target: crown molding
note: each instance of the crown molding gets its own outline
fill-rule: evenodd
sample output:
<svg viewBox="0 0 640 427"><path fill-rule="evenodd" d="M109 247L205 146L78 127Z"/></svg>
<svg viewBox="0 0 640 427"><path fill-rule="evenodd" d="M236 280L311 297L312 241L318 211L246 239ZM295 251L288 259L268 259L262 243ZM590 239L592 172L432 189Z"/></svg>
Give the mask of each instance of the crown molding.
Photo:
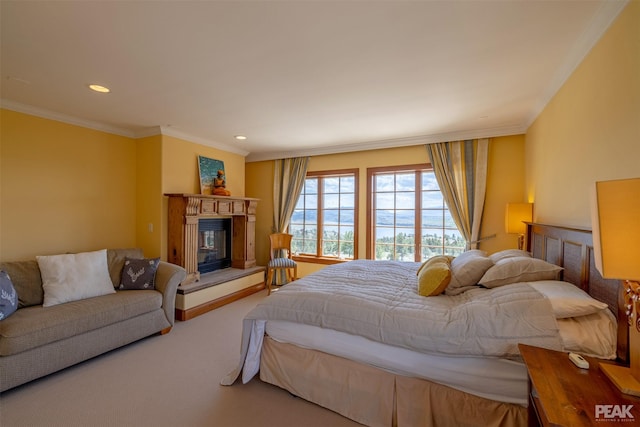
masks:
<svg viewBox="0 0 640 427"><path fill-rule="evenodd" d="M207 146L240 155L246 157L250 152L239 148L196 136L183 131L178 130L172 127L166 126L159 126L162 135L170 136L198 144Z"/></svg>
<svg viewBox="0 0 640 427"><path fill-rule="evenodd" d="M574 46L568 54L564 62L557 72L545 91L537 104L532 110L526 121L527 130L535 120L542 112L547 105L569 78L608 29L616 18L629 2L628 0L603 1L587 29L583 33L577 40Z"/></svg>
<svg viewBox="0 0 640 427"><path fill-rule="evenodd" d="M265 161L285 158L314 156L336 154L359 151L364 151L425 144L473 139L496 137L521 134L525 134L527 127L518 125L484 129L470 130L418 136L339 145L302 150L259 153L251 153L245 159L246 162L252 162Z"/></svg>
<svg viewBox="0 0 640 427"><path fill-rule="evenodd" d="M29 105L9 100L3 99L0 102L0 106L5 109L35 116L42 118L61 122L82 127L130 138L134 138L134 134L131 130L120 128L102 123L83 119L76 117Z"/></svg>
<svg viewBox="0 0 640 427"><path fill-rule="evenodd" d="M202 145L245 156L250 152L235 147L222 144L186 133L167 126L155 126L136 131L120 128L102 123L83 119L9 100L0 99L0 107L5 109L38 117L58 121L64 123L108 133L135 139L158 135L166 135Z"/></svg>

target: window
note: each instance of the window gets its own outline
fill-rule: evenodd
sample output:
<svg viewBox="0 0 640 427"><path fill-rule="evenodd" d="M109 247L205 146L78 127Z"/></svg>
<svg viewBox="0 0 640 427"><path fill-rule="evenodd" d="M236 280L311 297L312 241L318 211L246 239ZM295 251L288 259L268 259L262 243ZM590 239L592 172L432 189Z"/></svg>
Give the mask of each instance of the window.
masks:
<svg viewBox="0 0 640 427"><path fill-rule="evenodd" d="M357 257L357 225L358 211L357 207L358 169L308 173L289 225L289 232L293 235L292 244L292 251L297 255L322 258L347 259L353 259Z"/></svg>
<svg viewBox="0 0 640 427"><path fill-rule="evenodd" d="M368 168L368 204L369 208L367 246L369 258L379 260L422 261L436 255L457 255L463 252L466 242L458 230L447 208L432 169L429 165L414 165L395 168Z"/></svg>

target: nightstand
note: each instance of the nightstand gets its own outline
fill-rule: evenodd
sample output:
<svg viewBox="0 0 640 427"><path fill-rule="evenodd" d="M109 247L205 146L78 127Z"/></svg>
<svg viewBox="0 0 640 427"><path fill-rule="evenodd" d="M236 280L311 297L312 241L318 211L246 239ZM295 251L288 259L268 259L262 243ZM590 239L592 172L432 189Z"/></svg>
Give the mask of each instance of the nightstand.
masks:
<svg viewBox="0 0 640 427"><path fill-rule="evenodd" d="M600 369L599 364L601 360L585 356L590 365L588 370L580 369L569 360L568 353L519 344L520 353L527 368L529 379L529 426L564 426L569 427L610 425L610 423L620 423L631 426L640 424L640 398L622 394L610 381Z"/></svg>

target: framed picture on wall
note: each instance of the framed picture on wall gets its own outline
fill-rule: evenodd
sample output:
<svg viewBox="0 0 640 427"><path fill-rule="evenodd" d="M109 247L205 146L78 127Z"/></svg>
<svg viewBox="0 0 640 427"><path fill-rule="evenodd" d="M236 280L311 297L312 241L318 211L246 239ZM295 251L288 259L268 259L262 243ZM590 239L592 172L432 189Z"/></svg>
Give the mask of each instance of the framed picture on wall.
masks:
<svg viewBox="0 0 640 427"><path fill-rule="evenodd" d="M202 156L198 156L198 163L200 179L200 194L209 195L214 194L214 180L218 179L218 172L221 171L224 177L224 161L213 159Z"/></svg>
<svg viewBox="0 0 640 427"><path fill-rule="evenodd" d="M198 163L200 179L200 194L206 195L229 196L232 194L226 189L226 180L223 161L209 158L202 156L198 156Z"/></svg>

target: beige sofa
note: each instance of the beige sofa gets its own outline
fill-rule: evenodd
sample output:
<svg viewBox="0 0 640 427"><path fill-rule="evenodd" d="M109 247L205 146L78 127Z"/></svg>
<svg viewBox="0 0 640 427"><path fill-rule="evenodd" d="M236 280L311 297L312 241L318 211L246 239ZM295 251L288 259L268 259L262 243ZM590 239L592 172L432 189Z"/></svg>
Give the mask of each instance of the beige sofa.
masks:
<svg viewBox="0 0 640 427"><path fill-rule="evenodd" d="M43 308L44 293L38 264L36 260L0 263L0 269L8 273L18 295L19 303L17 311L0 322L0 392L20 385L78 363L153 334L169 332L174 323L175 313L175 298L178 285L187 275L182 267L160 261L155 276L155 290L118 290L114 293ZM109 274L115 289L119 284L125 257L144 258L140 249L107 250Z"/></svg>

